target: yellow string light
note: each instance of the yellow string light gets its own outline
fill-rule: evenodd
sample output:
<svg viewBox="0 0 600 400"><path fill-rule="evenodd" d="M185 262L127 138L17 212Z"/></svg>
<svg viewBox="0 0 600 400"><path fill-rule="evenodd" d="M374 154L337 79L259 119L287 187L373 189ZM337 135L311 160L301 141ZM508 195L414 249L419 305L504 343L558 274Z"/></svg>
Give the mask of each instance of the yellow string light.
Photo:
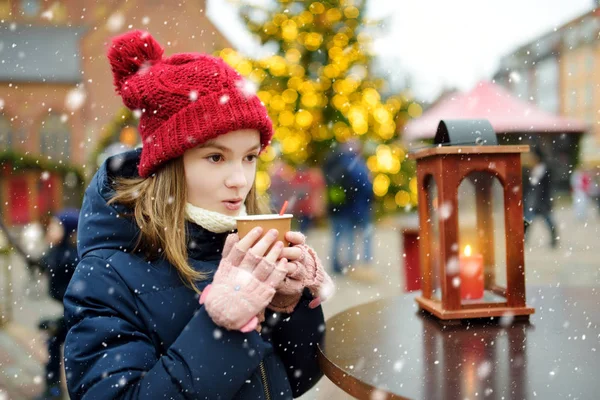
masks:
<svg viewBox="0 0 600 400"><path fill-rule="evenodd" d="M296 123L299 127L304 128L310 126L313 120L313 116L312 115L309 111L305 110L301 110L296 113Z"/></svg>
<svg viewBox="0 0 600 400"><path fill-rule="evenodd" d="M271 180L267 172L263 171L257 171L255 180L256 184L257 191L259 194L263 194L267 191L271 184Z"/></svg>
<svg viewBox="0 0 600 400"><path fill-rule="evenodd" d="M350 19L357 18L359 15L359 10L358 8L354 6L351 6L344 9L344 13L345 17Z"/></svg>
<svg viewBox="0 0 600 400"><path fill-rule="evenodd" d="M408 115L413 118L417 118L421 116L422 112L422 108L419 104L415 103L411 103L413 104L410 104L407 111L408 111Z"/></svg>
<svg viewBox="0 0 600 400"><path fill-rule="evenodd" d="M381 174L377 174L373 182L373 191L376 196L381 197L385 196L389 190L390 180L388 176L384 174L380 173Z"/></svg>
<svg viewBox="0 0 600 400"><path fill-rule="evenodd" d="M298 31L296 23L292 20L286 20L286 21L282 23L281 28L282 34L281 34L283 39L290 42L295 40L298 36Z"/></svg>
<svg viewBox="0 0 600 400"><path fill-rule="evenodd" d="M311 13L316 15L321 14L325 11L325 8L323 4L318 2L313 2L309 7L309 9Z"/></svg>

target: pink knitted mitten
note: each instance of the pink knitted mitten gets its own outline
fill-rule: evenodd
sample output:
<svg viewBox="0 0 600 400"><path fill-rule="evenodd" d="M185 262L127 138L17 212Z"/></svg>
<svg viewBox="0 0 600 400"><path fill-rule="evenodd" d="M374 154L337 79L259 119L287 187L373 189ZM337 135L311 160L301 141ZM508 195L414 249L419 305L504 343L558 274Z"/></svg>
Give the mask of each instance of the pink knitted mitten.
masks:
<svg viewBox="0 0 600 400"><path fill-rule="evenodd" d="M245 252L241 250L235 245L239 239L236 233L228 236L223 253L223 257L211 284L204 289L200 298L200 304L204 304L208 314L217 325L229 330L240 330L244 332L248 332L256 328L258 321L257 315L262 312L272 299L275 293L275 287L280 285L287 272L285 259L280 260L277 265L268 261L263 257L256 256L249 251Z"/></svg>
<svg viewBox="0 0 600 400"><path fill-rule="evenodd" d="M314 250L305 244L297 245L302 251L302 256L296 261L288 263L288 270L290 270L281 284L276 288L277 292L270 303L269 308L275 311L280 312L291 313L298 303L305 287L309 289L314 298L308 306L314 308L331 297L334 291L334 285L332 280L326 272L319 258Z"/></svg>

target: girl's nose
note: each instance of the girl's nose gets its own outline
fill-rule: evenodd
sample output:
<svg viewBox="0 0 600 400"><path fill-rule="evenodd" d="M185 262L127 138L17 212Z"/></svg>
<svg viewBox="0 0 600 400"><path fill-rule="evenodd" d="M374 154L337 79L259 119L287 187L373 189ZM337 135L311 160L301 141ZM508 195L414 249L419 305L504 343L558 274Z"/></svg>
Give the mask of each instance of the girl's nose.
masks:
<svg viewBox="0 0 600 400"><path fill-rule="evenodd" d="M243 165L239 165L234 167L227 179L225 183L227 187L243 187L247 184L247 180L245 175Z"/></svg>

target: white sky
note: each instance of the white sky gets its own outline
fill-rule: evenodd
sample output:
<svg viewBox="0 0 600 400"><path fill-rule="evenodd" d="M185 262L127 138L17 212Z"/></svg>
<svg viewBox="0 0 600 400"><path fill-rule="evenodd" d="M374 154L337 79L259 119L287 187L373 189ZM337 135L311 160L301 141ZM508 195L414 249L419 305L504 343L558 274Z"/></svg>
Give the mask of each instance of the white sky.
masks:
<svg viewBox="0 0 600 400"><path fill-rule="evenodd" d="M388 23L385 32L375 43L376 59L380 69L388 72L391 85L403 84L406 72L411 76L413 93L420 99L432 101L444 86L452 86L468 91L478 80L490 78L497 69L500 58L518 47L593 8L594 0L418 0L369 0L369 15L375 18L387 17ZM258 56L262 51L246 30L241 20L235 17L236 4L227 0L209 0L208 13L219 28L238 49L251 56Z"/></svg>

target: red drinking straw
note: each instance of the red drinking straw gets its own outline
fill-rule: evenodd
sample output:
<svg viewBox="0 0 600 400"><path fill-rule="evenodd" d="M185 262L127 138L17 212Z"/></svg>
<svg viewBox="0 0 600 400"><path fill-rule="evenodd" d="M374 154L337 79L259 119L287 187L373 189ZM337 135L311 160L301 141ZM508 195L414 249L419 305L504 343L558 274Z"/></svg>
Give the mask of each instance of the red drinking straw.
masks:
<svg viewBox="0 0 600 400"><path fill-rule="evenodd" d="M281 209L279 213L280 216L282 216L285 212L287 208L288 204L288 203L287 199L283 204Z"/></svg>

